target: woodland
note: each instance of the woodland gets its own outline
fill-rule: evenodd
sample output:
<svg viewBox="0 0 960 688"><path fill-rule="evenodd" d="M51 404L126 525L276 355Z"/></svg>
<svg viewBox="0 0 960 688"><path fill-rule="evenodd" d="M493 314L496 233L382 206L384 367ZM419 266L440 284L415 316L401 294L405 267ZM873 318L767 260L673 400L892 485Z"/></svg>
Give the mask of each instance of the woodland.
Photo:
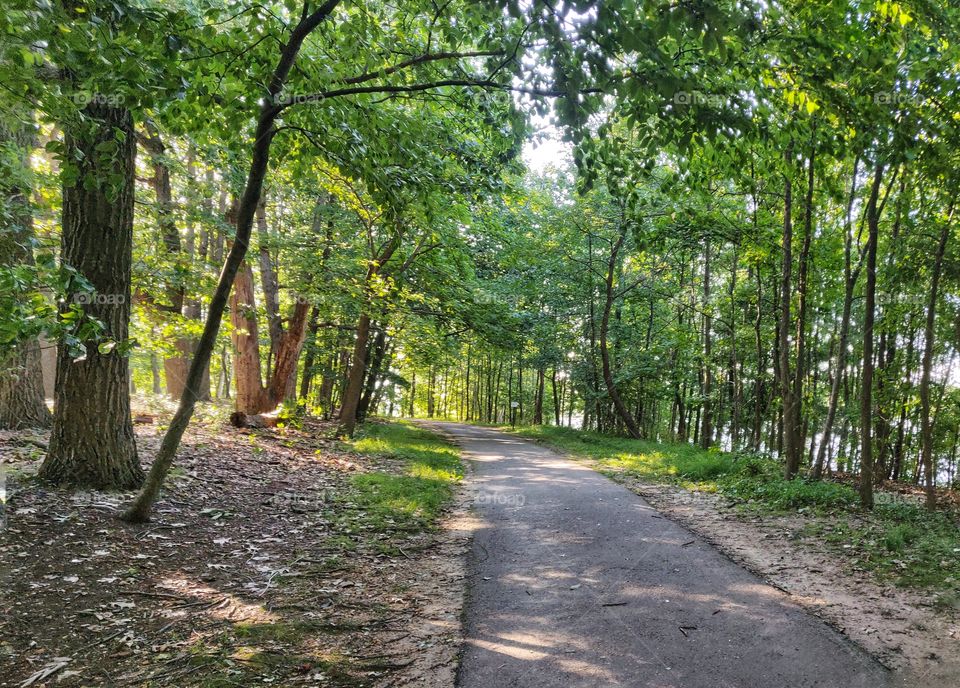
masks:
<svg viewBox="0 0 960 688"><path fill-rule="evenodd" d="M627 0L616 2L401 0L396 2L176 0L8 0L0 11L0 441L8 474L6 528L16 528L16 494L111 495L112 511L96 525L117 538L183 504L210 509L177 482L204 471L196 446L257 453L257 441L344 455L411 456L387 448L415 426L390 423L417 418L502 426L602 460L638 445L669 456L654 478L716 483L733 498L797 507L828 507L937 535L940 549L913 572L941 571L939 589L960 587L954 491L960 465L960 237L955 212L960 180L960 5L932 0ZM419 516L432 523L456 489L445 483L417 493ZM243 490L269 483L277 466L250 466ZM16 462L27 446L29 470Z"/></svg>

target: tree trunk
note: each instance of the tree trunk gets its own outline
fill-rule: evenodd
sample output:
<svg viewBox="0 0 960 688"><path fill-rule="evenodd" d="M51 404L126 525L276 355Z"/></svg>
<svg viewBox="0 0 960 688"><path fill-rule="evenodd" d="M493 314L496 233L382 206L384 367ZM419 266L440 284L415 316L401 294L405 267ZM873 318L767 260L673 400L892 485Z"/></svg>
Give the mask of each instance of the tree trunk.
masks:
<svg viewBox="0 0 960 688"><path fill-rule="evenodd" d="M636 439L640 439L641 435L634 419L619 395L613 375L607 341L611 311L615 299L614 286L614 278L618 261L618 256L625 240L628 227L624 222L621 227L619 236L612 247L608 263L605 284L605 300L600 329L600 347L603 377L608 393L616 411L631 436Z"/></svg>
<svg viewBox="0 0 960 688"><path fill-rule="evenodd" d="M944 256L950 232L952 228L952 207L950 217L944 222L935 256L924 329L924 346L920 387L921 413L921 455L925 478L926 507L932 511L936 509L935 474L932 456L933 440L930 416L930 382L934 347L936 306Z"/></svg>
<svg viewBox="0 0 960 688"><path fill-rule="evenodd" d="M878 200L883 173L883 165L878 163L875 172L867 207L868 241L867 250L864 323L861 380L860 421L861 445L860 496L861 505L867 509L872 509L874 504L873 489L872 395L874 366L873 357L873 333L875 317L876 277L876 265L879 217Z"/></svg>
<svg viewBox="0 0 960 688"><path fill-rule="evenodd" d="M365 313L359 317L349 373L341 404L338 434L342 436L352 437L357 421L357 412L362 391L365 372L365 362L369 337L370 323L370 316Z"/></svg>
<svg viewBox="0 0 960 688"><path fill-rule="evenodd" d="M386 323L381 322L378 326L376 335L374 339L368 370L357 410L357 422L363 422L369 413L376 389L377 383L381 375L383 364L387 357L387 330Z"/></svg>
<svg viewBox="0 0 960 688"><path fill-rule="evenodd" d="M93 295L70 294L74 302L80 301L85 314L104 323L102 338L117 343L110 351L93 341L84 342L85 355L76 359L67 346L61 346L58 352L54 417L48 453L38 475L54 483L103 489L133 489L143 482L143 472L138 459L128 397L129 361L121 348L128 342L134 201L135 139L131 114L127 110L93 102L85 108L86 125L83 131L66 135L67 160L75 161L80 169L76 183L63 188L61 261L80 272L94 287Z"/></svg>
<svg viewBox="0 0 960 688"><path fill-rule="evenodd" d="M857 175L859 164L859 157L854 162L850 192L846 209L844 248L844 281L845 289L838 344L834 366L834 372L826 417L822 429L822 436L813 470L813 478L821 479L827 450L830 445L840 395L841 385L844 378L848 359L847 353L853 295L853 291L860 272L860 264L854 272L852 265L852 210L855 198Z"/></svg>
<svg viewBox="0 0 960 688"><path fill-rule="evenodd" d="M794 406L796 402L793 392L793 381L790 370L789 333L791 321L792 268L792 147L788 147L785 157L787 168L785 176L783 230L782 245L783 257L780 290L779 357L779 369L782 404L783 446L785 458L785 476L789 479L794 477L799 470L800 456Z"/></svg>
<svg viewBox="0 0 960 688"><path fill-rule="evenodd" d="M712 445L714 432L713 421L713 406L712 401L713 388L712 345L712 318L710 310L711 288L712 275L711 270L711 252L710 237L707 236L704 249L703 318L703 395L701 423L699 438L700 448L707 449Z"/></svg>
<svg viewBox="0 0 960 688"><path fill-rule="evenodd" d="M795 341L795 352L796 360L792 390L793 412L786 422L792 425L794 438L794 457L787 474L792 477L799 469L804 442L803 423L803 383L807 367L806 334L807 318L808 282L810 248L813 234L813 204L815 185L815 149L811 148L808 164L807 186L804 213L804 235L799 259L797 283L798 301Z"/></svg>
<svg viewBox="0 0 960 688"><path fill-rule="evenodd" d="M543 425L543 406L545 386L545 373L543 368L537 368L537 375L533 422L534 425Z"/></svg>
<svg viewBox="0 0 960 688"><path fill-rule="evenodd" d="M9 142L16 151L16 155L9 158L14 169L10 169L0 157L0 213L0 268L34 263L31 247L33 231L33 221L28 189L18 186L18 181L29 176L29 157L34 141L32 117L27 112L14 112L14 116L21 115L25 121L8 130L0 123L0 147ZM32 336L0 355L0 428L13 430L29 427L50 427L51 416L45 402L39 338Z"/></svg>
<svg viewBox="0 0 960 688"><path fill-rule="evenodd" d="M258 326L254 290L253 273L250 265L245 262L236 277L233 292L230 298L230 314L233 328L231 336L234 353L235 401L235 411L253 416L271 410L262 380Z"/></svg>

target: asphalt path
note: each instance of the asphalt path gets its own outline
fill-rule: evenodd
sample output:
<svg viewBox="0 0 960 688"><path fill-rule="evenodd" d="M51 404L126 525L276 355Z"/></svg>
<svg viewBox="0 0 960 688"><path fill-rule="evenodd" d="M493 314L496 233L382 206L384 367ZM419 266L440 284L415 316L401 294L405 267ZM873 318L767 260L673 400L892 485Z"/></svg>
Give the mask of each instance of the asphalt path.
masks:
<svg viewBox="0 0 960 688"><path fill-rule="evenodd" d="M492 429L452 423L435 423L458 441L473 466L470 479L478 520L469 561L469 585L465 616L465 640L457 684L461 688L553 687L710 688L883 688L894 684L889 672L847 639L684 528L661 515L642 498L587 467L535 444Z"/></svg>

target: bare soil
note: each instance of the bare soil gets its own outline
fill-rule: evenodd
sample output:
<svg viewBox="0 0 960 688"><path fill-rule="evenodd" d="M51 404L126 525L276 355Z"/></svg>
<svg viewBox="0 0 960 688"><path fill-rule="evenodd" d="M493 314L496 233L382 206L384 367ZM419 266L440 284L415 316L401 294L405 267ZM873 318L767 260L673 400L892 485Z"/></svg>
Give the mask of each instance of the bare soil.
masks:
<svg viewBox="0 0 960 688"><path fill-rule="evenodd" d="M330 426L310 421L303 429L238 430L219 424L191 428L151 524L131 526L116 518L132 494L53 490L33 479L47 438L27 433L0 433L0 459L6 474L7 501L4 528L0 535L0 686L432 686L451 686L461 639L460 617L463 600L463 557L469 536L466 499L461 492L438 531L418 532L370 528L361 509L349 501L351 476L368 471L398 472L399 463L354 455L328 438ZM138 446L144 461L155 455L162 429L153 424L138 426Z"/></svg>

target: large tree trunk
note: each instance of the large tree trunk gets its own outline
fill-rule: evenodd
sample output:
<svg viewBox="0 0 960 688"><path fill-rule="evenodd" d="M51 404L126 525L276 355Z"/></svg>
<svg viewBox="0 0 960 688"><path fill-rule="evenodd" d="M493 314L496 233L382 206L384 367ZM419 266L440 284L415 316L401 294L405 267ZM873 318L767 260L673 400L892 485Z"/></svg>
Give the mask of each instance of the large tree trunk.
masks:
<svg viewBox="0 0 960 688"><path fill-rule="evenodd" d="M267 360L267 376L270 375L283 331L280 313L279 280L270 251L270 230L267 222L265 201L261 200L256 212L256 222L259 246L259 263L262 287L264 296L264 306L267 318L270 348Z"/></svg>
<svg viewBox="0 0 960 688"><path fill-rule="evenodd" d="M102 353L96 342L84 342L85 356L77 358L63 345L58 353L54 418L48 454L38 474L51 482L89 487L129 489L138 487L143 482L143 471L139 463L131 419L128 391L128 359L119 348L128 338L133 222L135 141L131 113L124 109L93 103L86 107L87 131L66 136L67 160L76 161L80 171L76 182L63 188L61 262L74 268L92 284L95 292L83 300L79 294L70 295L74 300L88 301L82 305L86 315L104 323L103 338L116 342L118 346Z"/></svg>
<svg viewBox="0 0 960 688"><path fill-rule="evenodd" d="M8 129L0 122L0 148L11 143L17 154L8 158L16 169L9 169L0 158L0 223L0 268L33 263L31 247L33 223L28 189L18 185L18 181L28 176L30 151L33 144L33 125L28 112L15 113L23 117L24 122L18 122ZM45 404L40 347L37 337L30 338L10 348L0 356L0 428L17 429L28 427L50 427L51 416Z"/></svg>
<svg viewBox="0 0 960 688"><path fill-rule="evenodd" d="M252 269L246 264L238 273L231 298L231 317L234 329L232 336L235 351L234 366L236 382L236 410L245 414L254 415L272 411L282 402L295 396L297 365L306 335L307 318L310 308L309 304L302 299L297 302L286 329L281 325L279 334L271 345L274 364L264 385L261 368L258 326L254 293Z"/></svg>

